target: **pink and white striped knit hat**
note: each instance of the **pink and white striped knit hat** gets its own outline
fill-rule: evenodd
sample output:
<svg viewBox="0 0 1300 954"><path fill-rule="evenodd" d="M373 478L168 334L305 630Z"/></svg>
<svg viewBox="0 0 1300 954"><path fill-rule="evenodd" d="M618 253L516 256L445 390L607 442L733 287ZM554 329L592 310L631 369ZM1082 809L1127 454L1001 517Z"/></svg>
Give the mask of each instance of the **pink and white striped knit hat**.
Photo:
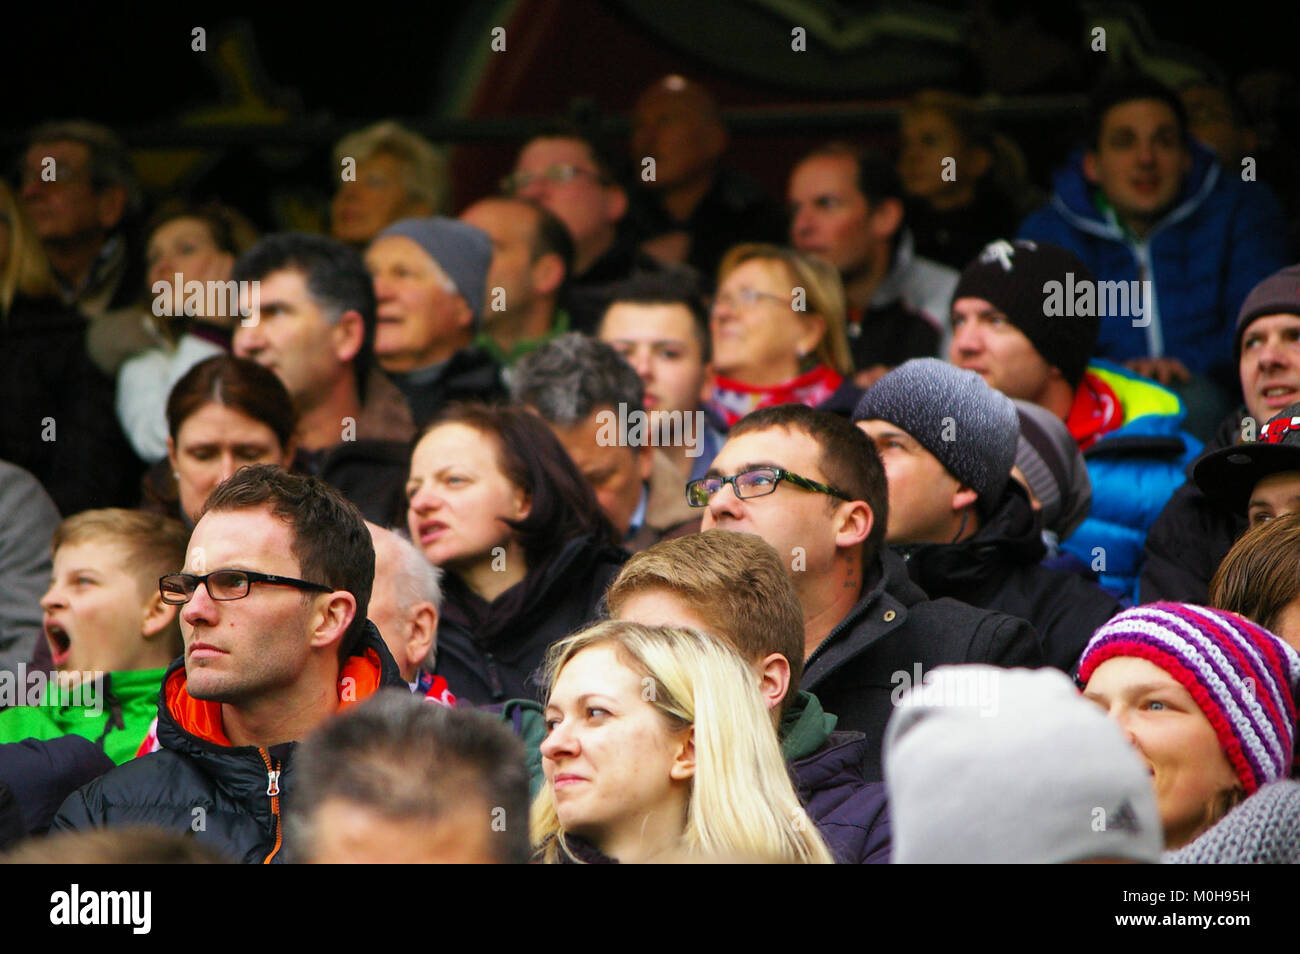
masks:
<svg viewBox="0 0 1300 954"><path fill-rule="evenodd" d="M1081 657L1077 679L1085 685L1099 665L1114 657L1140 657L1163 669L1185 687L1214 728L1221 747L1248 795L1264 784L1289 776L1293 764L1296 729L1296 698L1300 685L1300 654L1272 633L1235 613L1182 603L1158 602L1129 609L1117 615L1096 631Z"/></svg>

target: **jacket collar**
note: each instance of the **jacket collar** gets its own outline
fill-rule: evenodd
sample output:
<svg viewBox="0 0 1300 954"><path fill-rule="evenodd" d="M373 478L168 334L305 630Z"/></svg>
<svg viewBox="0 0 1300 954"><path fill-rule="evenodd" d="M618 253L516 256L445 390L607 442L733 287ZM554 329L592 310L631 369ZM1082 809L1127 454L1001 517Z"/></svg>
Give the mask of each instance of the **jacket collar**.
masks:
<svg viewBox="0 0 1300 954"><path fill-rule="evenodd" d="M803 685L812 685L835 670L888 633L903 625L908 617L908 607L927 600L925 592L910 579L905 563L898 555L887 548L883 548L868 569L862 590L863 594L853 608L809 657L804 670Z"/></svg>
<svg viewBox="0 0 1300 954"><path fill-rule="evenodd" d="M236 749L224 731L221 702L194 699L187 691L187 678L183 655L172 663L163 679L159 699L158 739L163 748L183 751L191 756L222 749ZM363 636L352 655L345 660L340 668L338 687L340 711L372 695L381 687L407 686L373 623L367 620Z"/></svg>
<svg viewBox="0 0 1300 954"><path fill-rule="evenodd" d="M787 762L793 762L811 755L822 747L833 732L838 720L837 716L825 712L818 698L810 692L799 690L790 707L781 719L779 733L783 755Z"/></svg>

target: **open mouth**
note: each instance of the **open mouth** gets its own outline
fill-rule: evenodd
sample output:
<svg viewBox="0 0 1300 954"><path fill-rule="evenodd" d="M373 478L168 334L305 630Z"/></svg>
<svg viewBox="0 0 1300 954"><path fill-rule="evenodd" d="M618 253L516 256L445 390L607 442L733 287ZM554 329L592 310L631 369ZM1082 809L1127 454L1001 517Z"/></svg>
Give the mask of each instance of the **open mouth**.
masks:
<svg viewBox="0 0 1300 954"><path fill-rule="evenodd" d="M60 667L66 662L70 655L71 640L67 631L57 624L47 623L45 630L45 634L50 647L53 661L56 667Z"/></svg>

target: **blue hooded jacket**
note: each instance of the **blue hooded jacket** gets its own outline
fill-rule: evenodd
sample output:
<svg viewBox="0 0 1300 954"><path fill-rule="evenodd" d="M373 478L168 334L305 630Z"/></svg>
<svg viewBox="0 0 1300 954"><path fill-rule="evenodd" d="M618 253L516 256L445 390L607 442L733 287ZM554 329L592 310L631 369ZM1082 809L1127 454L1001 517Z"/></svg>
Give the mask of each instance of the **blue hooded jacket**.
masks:
<svg viewBox="0 0 1300 954"><path fill-rule="evenodd" d="M1287 264L1287 225L1275 196L1263 182L1244 182L1237 171L1220 167L1211 151L1195 142L1190 144L1192 166L1172 207L1146 236L1138 239L1121 226L1112 210L1101 211L1094 201L1095 187L1084 177L1082 149L1054 177L1054 195L1048 204L1026 216L1018 237L1054 243L1076 252L1090 268L1096 281L1152 280L1152 294L1138 326L1130 316L1103 318L1094 356L1121 362L1134 358L1171 357L1179 359L1194 374L1209 376L1232 390L1237 386L1233 349L1236 318L1244 298L1257 283Z"/></svg>

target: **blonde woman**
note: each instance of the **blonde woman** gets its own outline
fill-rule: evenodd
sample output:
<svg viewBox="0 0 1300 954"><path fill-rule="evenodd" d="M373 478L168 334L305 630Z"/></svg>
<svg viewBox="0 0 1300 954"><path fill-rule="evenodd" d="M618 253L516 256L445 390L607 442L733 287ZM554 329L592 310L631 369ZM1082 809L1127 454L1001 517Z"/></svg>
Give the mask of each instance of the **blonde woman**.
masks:
<svg viewBox="0 0 1300 954"><path fill-rule="evenodd" d="M7 317L14 305L15 297L22 296L29 299L53 299L56 295L56 288L50 265L34 232L30 221L17 203L13 192L4 181L0 178L0 317Z"/></svg>
<svg viewBox="0 0 1300 954"><path fill-rule="evenodd" d="M800 804L787 773L777 739L751 670L735 652L716 638L691 630L608 621L574 634L551 647L545 670L549 689L545 712L547 735L541 746L546 783L532 806L532 836L541 860L548 863L643 862L696 856L769 862L832 863L833 858Z"/></svg>
<svg viewBox="0 0 1300 954"><path fill-rule="evenodd" d="M732 247L719 268L718 287L710 319L714 389L710 407L726 429L753 410L786 403L800 403L850 416L862 392L853 383L853 362L845 329L846 306L843 284L835 268L823 260L786 247L753 243Z"/></svg>

